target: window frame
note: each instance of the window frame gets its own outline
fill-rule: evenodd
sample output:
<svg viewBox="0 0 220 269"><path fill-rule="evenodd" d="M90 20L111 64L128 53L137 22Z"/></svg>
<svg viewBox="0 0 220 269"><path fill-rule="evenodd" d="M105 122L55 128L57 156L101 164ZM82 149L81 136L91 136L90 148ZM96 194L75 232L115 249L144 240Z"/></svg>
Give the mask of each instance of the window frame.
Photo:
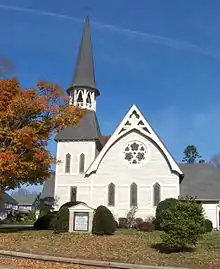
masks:
<svg viewBox="0 0 220 269"><path fill-rule="evenodd" d="M82 152L79 156L79 173L82 174L85 172L85 154L83 153ZM82 158L83 156L83 160Z"/></svg>
<svg viewBox="0 0 220 269"><path fill-rule="evenodd" d="M65 155L65 174L67 174L71 173L71 155L72 154L68 153L66 154Z"/></svg>
<svg viewBox="0 0 220 269"><path fill-rule="evenodd" d="M134 181L130 186L130 207L137 207L138 203L138 186ZM132 201L135 200L135 202ZM135 190L135 194L134 192Z"/></svg>
<svg viewBox="0 0 220 269"><path fill-rule="evenodd" d="M161 186L157 181L153 186L153 206L156 207L157 207L161 200Z"/></svg>
<svg viewBox="0 0 220 269"><path fill-rule="evenodd" d="M108 186L108 206L114 207L115 205L115 188L116 190L115 185L112 181ZM113 195L113 197L110 197L110 195ZM110 192L112 191L113 193Z"/></svg>

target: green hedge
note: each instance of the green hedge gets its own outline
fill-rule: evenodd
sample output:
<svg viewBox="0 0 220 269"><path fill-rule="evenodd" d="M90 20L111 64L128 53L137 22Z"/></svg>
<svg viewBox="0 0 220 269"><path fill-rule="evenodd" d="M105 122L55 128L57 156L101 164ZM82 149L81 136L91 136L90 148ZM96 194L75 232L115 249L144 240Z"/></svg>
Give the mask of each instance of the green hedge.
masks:
<svg viewBox="0 0 220 269"><path fill-rule="evenodd" d="M205 219L204 224L204 230L207 234L207 232L211 232L213 230L213 226L212 221L208 220L210 219Z"/></svg>
<svg viewBox="0 0 220 269"><path fill-rule="evenodd" d="M56 219L54 227L54 231L55 233L68 232L69 228L69 207L65 206L61 208L60 209L57 214L56 217Z"/></svg>
<svg viewBox="0 0 220 269"><path fill-rule="evenodd" d="M107 207L103 206L99 206L96 210L94 215L93 222L92 233L98 235L113 235L116 229L116 225L115 220L111 212Z"/></svg>
<svg viewBox="0 0 220 269"><path fill-rule="evenodd" d="M39 230L53 230L55 223L56 216L58 212L59 211L55 211L48 213L48 214L38 218L35 222L34 225L34 229Z"/></svg>
<svg viewBox="0 0 220 269"><path fill-rule="evenodd" d="M178 200L174 198L170 198L166 199L160 202L157 207L156 212L156 217L154 221L155 229L157 230L161 230L162 228L161 229L161 224L163 220L163 213L170 208L174 207L177 203Z"/></svg>
<svg viewBox="0 0 220 269"><path fill-rule="evenodd" d="M86 203L79 201L71 201L69 202L68 202L62 205L60 208L61 209L64 207L69 207L67 208L74 206L79 205L77 204L82 204L86 205Z"/></svg>

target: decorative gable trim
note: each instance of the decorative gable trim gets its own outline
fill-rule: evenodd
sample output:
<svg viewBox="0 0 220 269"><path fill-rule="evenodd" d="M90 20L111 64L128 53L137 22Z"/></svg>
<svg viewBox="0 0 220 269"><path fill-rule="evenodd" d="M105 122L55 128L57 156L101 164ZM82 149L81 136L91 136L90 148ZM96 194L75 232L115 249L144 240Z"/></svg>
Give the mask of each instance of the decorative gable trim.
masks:
<svg viewBox="0 0 220 269"><path fill-rule="evenodd" d="M134 103L122 121L118 126L113 134L102 149L97 157L87 170L85 174L87 176L91 174L96 172L103 158L109 149L122 137L126 135L132 131L136 131L140 133L149 139L159 148L166 159L170 167L171 171L180 175L183 176L183 173L165 146L159 138L156 133L146 120L136 105Z"/></svg>

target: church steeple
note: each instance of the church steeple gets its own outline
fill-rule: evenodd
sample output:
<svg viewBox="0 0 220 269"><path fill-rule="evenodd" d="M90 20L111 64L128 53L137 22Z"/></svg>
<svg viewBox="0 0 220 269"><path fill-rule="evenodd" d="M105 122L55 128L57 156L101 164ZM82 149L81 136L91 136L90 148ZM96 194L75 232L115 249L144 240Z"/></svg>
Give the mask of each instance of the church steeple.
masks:
<svg viewBox="0 0 220 269"><path fill-rule="evenodd" d="M87 15L85 22L80 46L78 54L74 76L71 85L67 91L70 96L70 103L85 108L96 111L96 96L100 95L99 91L96 87L95 75L93 57L92 44L90 30L90 25L89 18Z"/></svg>

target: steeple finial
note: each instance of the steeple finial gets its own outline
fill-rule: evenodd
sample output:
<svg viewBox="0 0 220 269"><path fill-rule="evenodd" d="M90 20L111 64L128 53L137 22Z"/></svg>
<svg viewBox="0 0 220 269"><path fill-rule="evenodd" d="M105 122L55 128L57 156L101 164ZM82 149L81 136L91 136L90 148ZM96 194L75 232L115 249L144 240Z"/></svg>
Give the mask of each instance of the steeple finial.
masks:
<svg viewBox="0 0 220 269"><path fill-rule="evenodd" d="M84 88L88 88L95 92L95 96L101 95L96 87L95 75L93 57L92 46L90 30L90 27L89 16L86 16L83 32L77 60L75 71L73 79L71 86L68 91L70 91L72 87L73 88L78 88L80 87Z"/></svg>

